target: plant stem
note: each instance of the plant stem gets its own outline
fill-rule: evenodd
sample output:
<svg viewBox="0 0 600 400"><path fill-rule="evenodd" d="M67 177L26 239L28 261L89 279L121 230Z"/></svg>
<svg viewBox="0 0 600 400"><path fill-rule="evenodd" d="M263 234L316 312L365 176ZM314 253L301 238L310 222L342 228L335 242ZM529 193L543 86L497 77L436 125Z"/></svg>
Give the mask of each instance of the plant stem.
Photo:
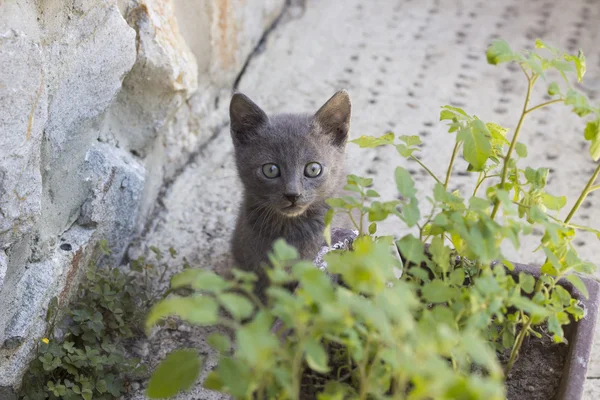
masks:
<svg viewBox="0 0 600 400"><path fill-rule="evenodd" d="M596 190L600 190L600 185L595 185L591 187L590 187L588 191L588 193L590 193Z"/></svg>
<svg viewBox="0 0 600 400"><path fill-rule="evenodd" d="M348 214L351 221L356 229L359 230L359 234L362 234L361 229L354 219L352 215L351 211L348 211Z"/></svg>
<svg viewBox="0 0 600 400"><path fill-rule="evenodd" d="M417 162L420 166L424 168L434 180L440 184L442 184L441 180L437 178L437 176L427 167L417 158L415 156L411 155L410 158Z"/></svg>
<svg viewBox="0 0 600 400"><path fill-rule="evenodd" d="M292 395L294 400L298 400L300 397L300 392L302 369L302 358L304 351L304 340L301 340L298 346L297 352L293 358L292 369Z"/></svg>
<svg viewBox="0 0 600 400"><path fill-rule="evenodd" d="M527 114L527 107L530 100L531 93L533 85L534 79L529 77L526 73L526 75L528 78L528 83L527 92L521 115L516 128L509 148L504 160L503 168L501 178L500 188L503 188L507 178L508 174L508 168L511 158L513 152L516 146L522 125ZM496 198L494 205L491 215L491 218L494 219L498 211L500 204L500 200Z"/></svg>
<svg viewBox="0 0 600 400"><path fill-rule="evenodd" d="M578 199L563 223L568 224L583 202L589 193L596 189L600 188L600 185L593 186L593 185L597 178L600 173L600 163L599 163L582 192Z"/></svg>
<svg viewBox="0 0 600 400"><path fill-rule="evenodd" d="M487 177L486 173L483 171L479 174L478 181L474 190L472 197L475 197L480 187L483 182Z"/></svg>
<svg viewBox="0 0 600 400"><path fill-rule="evenodd" d="M519 333L511 351L511 354L508 362L505 368L505 377L507 377L514 363L522 345L524 339L527 334L529 329L531 325L531 318L529 318L525 325L524 325Z"/></svg>
<svg viewBox="0 0 600 400"><path fill-rule="evenodd" d="M455 144L449 165L447 171L444 184L444 188L447 189L452 171L453 169L454 162L460 146L461 142L457 141Z"/></svg>
<svg viewBox="0 0 600 400"><path fill-rule="evenodd" d="M358 366L360 377L360 391L359 396L360 400L366 400L368 393L368 387L369 383L367 374L366 373L366 368L369 360L370 342L370 337L368 336L366 341L365 348L364 357L362 361Z"/></svg>
<svg viewBox="0 0 600 400"><path fill-rule="evenodd" d="M526 110L526 113L529 113L536 110L544 107L548 105L560 102L564 102L564 99L562 98L558 99L556 99L542 103L530 108L531 109Z"/></svg>

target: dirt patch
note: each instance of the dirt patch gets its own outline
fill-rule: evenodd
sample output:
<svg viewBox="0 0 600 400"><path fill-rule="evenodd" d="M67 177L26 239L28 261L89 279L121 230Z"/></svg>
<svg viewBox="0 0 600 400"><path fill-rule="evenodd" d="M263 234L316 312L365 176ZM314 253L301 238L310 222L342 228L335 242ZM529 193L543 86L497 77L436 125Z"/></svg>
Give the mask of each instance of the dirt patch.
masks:
<svg viewBox="0 0 600 400"><path fill-rule="evenodd" d="M552 400L556 397L568 351L568 345L554 343L550 337L543 335L541 339L531 335L524 343L519 357L513 366L506 383L508 400ZM511 352L507 351L499 357L503 365L508 361Z"/></svg>

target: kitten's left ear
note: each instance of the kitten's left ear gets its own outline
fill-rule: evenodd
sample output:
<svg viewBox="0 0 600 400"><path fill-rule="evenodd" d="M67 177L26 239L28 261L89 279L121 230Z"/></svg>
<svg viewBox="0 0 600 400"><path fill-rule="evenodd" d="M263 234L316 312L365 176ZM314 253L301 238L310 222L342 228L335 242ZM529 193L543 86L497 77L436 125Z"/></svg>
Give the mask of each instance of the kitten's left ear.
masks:
<svg viewBox="0 0 600 400"><path fill-rule="evenodd" d="M268 123L268 118L264 111L248 97L241 93L235 93L232 97L230 104L230 110L231 132L232 137L242 143L255 134L260 127Z"/></svg>
<svg viewBox="0 0 600 400"><path fill-rule="evenodd" d="M351 112L351 103L349 95L346 90L340 90L329 99L315 114L314 119L321 129L324 130L324 134L331 136L335 145L341 146L345 145L349 132Z"/></svg>

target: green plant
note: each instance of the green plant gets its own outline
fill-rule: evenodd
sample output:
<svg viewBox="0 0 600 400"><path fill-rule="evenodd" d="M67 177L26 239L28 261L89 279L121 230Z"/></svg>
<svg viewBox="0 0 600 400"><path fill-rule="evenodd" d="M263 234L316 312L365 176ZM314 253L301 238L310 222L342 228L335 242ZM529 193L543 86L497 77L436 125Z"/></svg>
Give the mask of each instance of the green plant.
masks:
<svg viewBox="0 0 600 400"><path fill-rule="evenodd" d="M549 169L518 166L527 155L527 147L518 141L526 116L553 103L566 103L578 116L593 116L584 131L594 162L600 158L600 110L590 105L586 97L572 88L566 75L574 72L580 81L585 71L585 58L581 52L576 56L565 54L537 40L536 50L515 52L503 41L495 41L487 51L489 63L517 62L527 79L527 92L522 112L511 139L506 138L508 130L496 124L483 121L457 107L442 106L440 121L448 121L449 132L455 134L455 143L445 177L439 179L417 156L419 137L389 134L379 137L364 136L353 141L362 148L393 145L401 156L415 160L436 181L433 193L421 197L408 170L399 167L394 170L396 184L401 200L381 201L371 179L350 175L345 189L356 195L330 199L324 236L328 239L333 213L348 213L359 233L351 251L327 253L328 273L339 275L343 284L334 283L327 274L306 261L297 260L297 252L282 241L275 242L267 272L271 281L265 305L252 296L253 275L236 271L234 280L227 281L208 271L189 269L173 278L171 288L191 287L192 296L172 296L155 305L147 318L147 329L171 314L197 325L223 325L232 328L234 341L223 335L210 336L209 343L222 354L218 367L204 380L205 387L229 393L236 398L317 399L373 398L502 399L505 395L504 382L527 335L541 336L549 332L556 342L566 341L562 326L583 317L583 309L560 284L564 278L586 295L586 288L576 273L589 274L596 267L580 259L572 243L578 230L599 231L570 222L588 194L600 188L596 182L600 169L599 164L564 221L556 216L566 204L566 198L545 191ZM514 267L503 255L500 244L508 240L518 249L521 238L532 233L534 227L545 231L539 247L546 259L539 280L523 272L515 277L509 273ZM177 353L177 365L187 364L185 379L175 380L182 372L174 368L159 368L151 380L148 393L152 397L168 396L190 387L198 377L200 363L194 350ZM460 152L468 163L467 171L477 176L476 188L468 196L448 189L455 162ZM533 106L529 104L534 85L553 70L563 77L567 88L565 94L558 83L549 83L547 90L551 100ZM392 217L414 231L397 240L389 236L377 236L377 223ZM501 366L496 351L510 350L509 360ZM402 256L402 264L389 251L393 242ZM293 280L299 283L294 294L284 288ZM395 279L394 269L403 269L401 279ZM220 307L228 310L230 318L219 314Z"/></svg>
<svg viewBox="0 0 600 400"><path fill-rule="evenodd" d="M57 323L59 315L57 299L53 299L47 314L48 328L46 336L37 346L37 354L23 380L21 397L26 400L47 399L115 399L125 393L127 378L140 378L148 372L139 359L127 357L124 342L141 334L145 313L161 292L155 289L162 281L168 266L161 251L151 246L155 260L146 260L143 256L130 263L131 272L126 273L117 268L100 268L92 264L86 272L86 279L79 288L77 298L64 313L64 317ZM105 241L100 241L99 247L104 256L110 252ZM176 252L171 248L169 252L172 259L176 258Z"/></svg>

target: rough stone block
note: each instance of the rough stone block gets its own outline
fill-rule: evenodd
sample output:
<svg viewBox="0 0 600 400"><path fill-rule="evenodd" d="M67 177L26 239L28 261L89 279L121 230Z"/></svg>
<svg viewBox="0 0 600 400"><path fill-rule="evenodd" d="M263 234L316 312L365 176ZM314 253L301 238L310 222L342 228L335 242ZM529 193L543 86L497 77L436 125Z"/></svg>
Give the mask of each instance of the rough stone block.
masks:
<svg viewBox="0 0 600 400"><path fill-rule="evenodd" d="M81 208L78 224L97 228L96 239L107 240L111 251L111 260L118 263L122 258L128 243L134 235L142 197L144 192L145 172L142 164L128 153L122 150L103 143L97 143L87 151L84 166L84 179L89 186L89 193L86 200Z"/></svg>
<svg viewBox="0 0 600 400"><path fill-rule="evenodd" d="M47 82L49 88L48 121L45 127L45 139L42 147L43 195L42 210L43 220L40 226L42 242L45 242L63 231L77 219L80 207L87 195L86 187L81 184L84 158L91 145L97 141L104 113L120 91L123 78L132 67L136 59L135 32L125 21L116 5L107 1L85 0L74 2L69 11L65 13L64 2L59 0L43 1L44 9L41 15L49 42L45 47Z"/></svg>
<svg viewBox="0 0 600 400"><path fill-rule="evenodd" d="M0 245L0 249L6 248L24 234L30 232L37 223L41 209L42 180L40 170L40 148L43 130L47 115L47 92L45 86L42 50L38 43L24 32L0 25Z"/></svg>

